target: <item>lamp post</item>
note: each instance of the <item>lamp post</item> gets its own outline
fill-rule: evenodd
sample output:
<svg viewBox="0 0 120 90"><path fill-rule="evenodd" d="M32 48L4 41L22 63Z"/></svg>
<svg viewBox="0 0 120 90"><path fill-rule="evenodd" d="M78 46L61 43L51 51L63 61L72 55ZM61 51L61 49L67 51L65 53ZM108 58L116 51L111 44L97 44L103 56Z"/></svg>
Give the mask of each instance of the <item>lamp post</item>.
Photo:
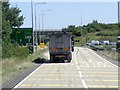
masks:
<svg viewBox="0 0 120 90"><path fill-rule="evenodd" d="M44 39L44 15L47 15L43 13L45 12L43 10L42 13L42 35L43 35L42 39L43 47L44 47L45 40ZM48 11L53 11L51 10L45 10ZM39 26L40 26L40 25L39 24ZM41 39L41 38L40 37L40 39Z"/></svg>
<svg viewBox="0 0 120 90"><path fill-rule="evenodd" d="M34 36L33 23L33 4L32 0L31 1L31 12L32 24L32 42L33 54L35 52L34 45Z"/></svg>
<svg viewBox="0 0 120 90"><path fill-rule="evenodd" d="M44 3L35 3L34 9L35 13L34 11L35 17L35 28L36 34L35 32L36 36L35 34L36 38L36 51L37 49L37 41L38 43L37 34L37 26L36 22L37 24L36 17L36 6L40 4L47 4L43 2Z"/></svg>
<svg viewBox="0 0 120 90"><path fill-rule="evenodd" d="M40 19L41 13L39 16L39 46L41 41L41 39L40 41L41 37L40 27L40 23L41 17Z"/></svg>
<svg viewBox="0 0 120 90"><path fill-rule="evenodd" d="M118 22L120 28L120 1L118 1Z"/></svg>
<svg viewBox="0 0 120 90"><path fill-rule="evenodd" d="M82 26L82 14L81 16L81 45L83 45L83 41L82 38L83 40L82 36L83 38Z"/></svg>

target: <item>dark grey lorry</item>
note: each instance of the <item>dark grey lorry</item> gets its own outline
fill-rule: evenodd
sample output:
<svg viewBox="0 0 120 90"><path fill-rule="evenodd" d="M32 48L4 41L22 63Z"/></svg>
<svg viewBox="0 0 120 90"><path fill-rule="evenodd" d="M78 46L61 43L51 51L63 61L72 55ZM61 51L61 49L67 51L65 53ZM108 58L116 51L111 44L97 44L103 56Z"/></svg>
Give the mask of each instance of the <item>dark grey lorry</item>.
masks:
<svg viewBox="0 0 120 90"><path fill-rule="evenodd" d="M69 63L71 61L72 57L72 53L70 52L74 51L74 45L73 47L74 43L73 38L71 34L67 32L61 32L63 31L59 32L55 32L49 35L49 50L50 58L50 62L57 62L59 60L64 62L66 59Z"/></svg>

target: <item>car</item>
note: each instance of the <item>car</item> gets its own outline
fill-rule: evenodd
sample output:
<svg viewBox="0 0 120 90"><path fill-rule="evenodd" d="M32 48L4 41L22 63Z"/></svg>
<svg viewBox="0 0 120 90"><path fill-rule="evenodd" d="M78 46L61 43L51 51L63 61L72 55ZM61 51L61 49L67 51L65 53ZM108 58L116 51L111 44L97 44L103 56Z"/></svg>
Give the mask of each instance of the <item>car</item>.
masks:
<svg viewBox="0 0 120 90"><path fill-rule="evenodd" d="M109 45L111 43L107 40L103 40L105 41L101 41L100 44L103 45Z"/></svg>
<svg viewBox="0 0 120 90"><path fill-rule="evenodd" d="M110 42L110 45L116 45L116 42Z"/></svg>

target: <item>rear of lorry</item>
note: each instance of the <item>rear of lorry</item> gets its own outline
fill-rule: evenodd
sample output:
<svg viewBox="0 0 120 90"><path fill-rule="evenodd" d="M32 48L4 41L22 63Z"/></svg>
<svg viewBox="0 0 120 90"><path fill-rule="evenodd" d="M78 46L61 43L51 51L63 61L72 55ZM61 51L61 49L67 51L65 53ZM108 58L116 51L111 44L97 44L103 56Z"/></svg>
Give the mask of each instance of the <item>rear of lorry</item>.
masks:
<svg viewBox="0 0 120 90"><path fill-rule="evenodd" d="M71 40L72 37L70 33L58 32L50 34L49 39L49 48L50 58L50 62L58 62L60 59L63 63L65 59L66 60L69 62L71 61L72 57L71 51L73 51L72 38Z"/></svg>

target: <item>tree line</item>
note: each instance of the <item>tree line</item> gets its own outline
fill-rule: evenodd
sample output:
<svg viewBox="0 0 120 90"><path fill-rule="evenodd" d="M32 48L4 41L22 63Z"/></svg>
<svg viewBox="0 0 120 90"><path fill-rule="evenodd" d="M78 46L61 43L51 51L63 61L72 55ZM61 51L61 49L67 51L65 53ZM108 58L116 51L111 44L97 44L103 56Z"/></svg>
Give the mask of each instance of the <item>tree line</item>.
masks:
<svg viewBox="0 0 120 90"><path fill-rule="evenodd" d="M83 36L88 34L89 33L95 33L96 36L117 36L118 34L118 24L116 23L106 24L102 23L98 23L98 21L97 20L93 20L93 22L86 25L81 26L77 26L77 27L74 25L70 25L66 28L62 28L63 31L71 32L73 35L78 36Z"/></svg>

